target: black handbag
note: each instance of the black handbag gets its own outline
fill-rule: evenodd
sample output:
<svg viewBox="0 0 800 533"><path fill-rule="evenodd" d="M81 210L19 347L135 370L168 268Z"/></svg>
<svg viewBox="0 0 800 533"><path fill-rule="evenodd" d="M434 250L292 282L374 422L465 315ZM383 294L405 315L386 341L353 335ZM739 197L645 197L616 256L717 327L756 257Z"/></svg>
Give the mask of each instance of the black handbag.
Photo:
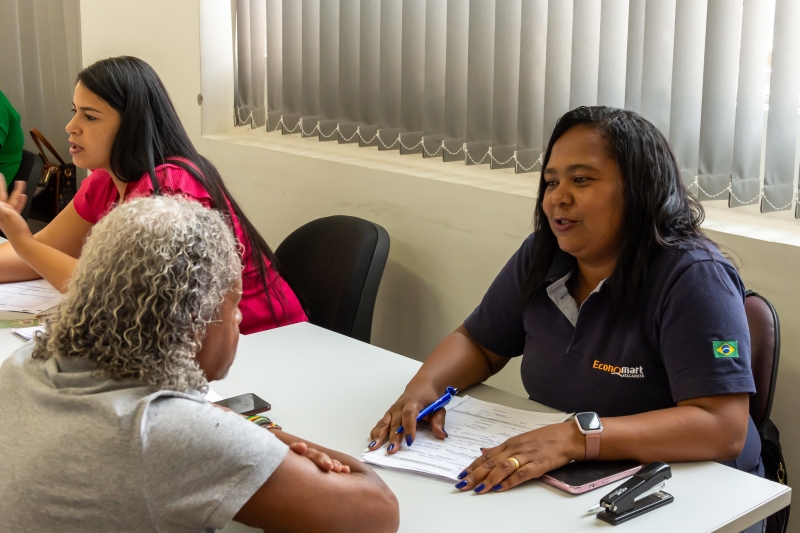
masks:
<svg viewBox="0 0 800 533"><path fill-rule="evenodd" d="M43 162L41 176L31 206L30 217L39 220L49 222L68 205L77 192L76 169L74 164L65 162L49 142L37 128L31 128L30 134L38 149ZM55 164L49 161L42 144L56 158L59 164Z"/></svg>
<svg viewBox="0 0 800 533"><path fill-rule="evenodd" d="M765 478L784 485L788 485L788 479L785 461L782 452L782 448L779 439L779 432L777 428L771 420L767 420L760 433L762 447L761 456L765 472ZM767 522L766 533L785 533L788 525L790 510L790 506L787 506L767 518Z"/></svg>

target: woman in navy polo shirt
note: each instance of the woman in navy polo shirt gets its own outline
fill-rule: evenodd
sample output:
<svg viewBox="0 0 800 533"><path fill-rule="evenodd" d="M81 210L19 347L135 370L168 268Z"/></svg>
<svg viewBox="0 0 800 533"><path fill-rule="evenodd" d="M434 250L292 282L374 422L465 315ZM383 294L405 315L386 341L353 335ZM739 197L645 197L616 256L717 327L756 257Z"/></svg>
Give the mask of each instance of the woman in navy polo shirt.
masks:
<svg viewBox="0 0 800 533"><path fill-rule="evenodd" d="M522 355L521 378L532 400L569 412L597 412L604 427L598 439L584 433L573 420L515 436L498 447L486 449L461 475L457 488L482 493L507 490L576 459L634 459L642 462L714 460L762 476L759 438L748 411L749 397L755 390L750 368L750 341L744 306L744 286L736 271L700 229L704 210L683 185L678 167L664 136L650 123L634 112L602 107L582 107L566 113L557 123L543 160L543 169L535 212L535 230L503 268L476 309L459 328L437 346L400 397L371 432L371 450L390 440L389 454L414 443L416 414L451 386L463 389L500 371L512 357ZM445 438L445 410L440 410L429 419L434 436ZM403 423L405 434L393 431Z"/></svg>

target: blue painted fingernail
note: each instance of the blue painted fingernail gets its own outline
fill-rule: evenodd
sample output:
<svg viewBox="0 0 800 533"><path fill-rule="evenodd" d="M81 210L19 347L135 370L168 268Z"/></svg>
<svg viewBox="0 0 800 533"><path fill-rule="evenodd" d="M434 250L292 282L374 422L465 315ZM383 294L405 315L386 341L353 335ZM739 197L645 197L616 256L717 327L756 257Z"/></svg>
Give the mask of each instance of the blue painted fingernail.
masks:
<svg viewBox="0 0 800 533"><path fill-rule="evenodd" d="M375 446L376 442L377 441L372 441L369 445L368 447L370 448L374 446Z"/></svg>
<svg viewBox="0 0 800 533"><path fill-rule="evenodd" d="M407 435L406 438L406 444L409 446L411 446L413 441L411 435Z"/></svg>
<svg viewBox="0 0 800 533"><path fill-rule="evenodd" d="M447 438L449 437L448 433L444 430L442 430L445 435L446 439Z"/></svg>
<svg viewBox="0 0 800 533"><path fill-rule="evenodd" d="M455 485L456 490L457 489L460 489L466 486L467 485L467 481L462 481Z"/></svg>
<svg viewBox="0 0 800 533"><path fill-rule="evenodd" d="M496 484L492 489L493 491L497 491L501 489L502 488L502 484Z"/></svg>
<svg viewBox="0 0 800 533"><path fill-rule="evenodd" d="M457 479L462 479L468 475L468 472L465 470L458 475Z"/></svg>
<svg viewBox="0 0 800 533"><path fill-rule="evenodd" d="M482 491L485 487L485 485L484 484L480 484L479 486L474 489L474 492L478 493Z"/></svg>
<svg viewBox="0 0 800 533"><path fill-rule="evenodd" d="M394 444L390 444L387 449L387 451L392 451L390 450L394 449L395 445Z"/></svg>

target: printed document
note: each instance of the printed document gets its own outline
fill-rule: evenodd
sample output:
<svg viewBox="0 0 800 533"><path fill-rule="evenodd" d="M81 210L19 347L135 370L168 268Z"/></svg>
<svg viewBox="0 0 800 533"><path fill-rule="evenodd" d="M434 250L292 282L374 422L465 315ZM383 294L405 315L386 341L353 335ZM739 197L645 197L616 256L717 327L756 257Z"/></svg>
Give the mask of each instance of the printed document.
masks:
<svg viewBox="0 0 800 533"><path fill-rule="evenodd" d="M448 435L445 440L438 440L429 429L418 428L415 440L410 448L402 441L401 450L390 456L386 451L387 444L375 451L364 450L360 458L364 462L392 469L409 471L456 481L459 474L480 455L480 448L497 446L514 436L548 425L565 421L572 415L567 413L545 413L512 408L479 400L468 396L453 398L446 408L447 413L445 425Z"/></svg>
<svg viewBox="0 0 800 533"><path fill-rule="evenodd" d="M217 402L224 399L219 394L214 391L209 387L206 394L205 395L206 400L210 402Z"/></svg>
<svg viewBox="0 0 800 533"><path fill-rule="evenodd" d="M61 294L46 281L41 280L0 284L0 311L39 314L58 305L62 298Z"/></svg>
<svg viewBox="0 0 800 533"><path fill-rule="evenodd" d="M32 326L32 327L12 329L12 333L26 340L32 340L37 332L45 332L45 326Z"/></svg>

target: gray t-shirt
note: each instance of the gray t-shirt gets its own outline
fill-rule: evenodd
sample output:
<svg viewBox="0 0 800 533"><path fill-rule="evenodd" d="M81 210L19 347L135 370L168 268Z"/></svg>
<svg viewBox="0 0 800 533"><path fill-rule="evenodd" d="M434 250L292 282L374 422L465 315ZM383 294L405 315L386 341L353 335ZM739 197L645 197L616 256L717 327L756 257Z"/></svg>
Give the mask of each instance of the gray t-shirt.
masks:
<svg viewBox="0 0 800 533"><path fill-rule="evenodd" d="M224 527L280 464L289 449L272 434L239 416L212 406L198 392L182 393L170 391L155 391L137 381L98 380L92 376L93 364L84 359L55 357L48 360L31 359L33 341L20 349L0 366L0 532L200 532Z"/></svg>

